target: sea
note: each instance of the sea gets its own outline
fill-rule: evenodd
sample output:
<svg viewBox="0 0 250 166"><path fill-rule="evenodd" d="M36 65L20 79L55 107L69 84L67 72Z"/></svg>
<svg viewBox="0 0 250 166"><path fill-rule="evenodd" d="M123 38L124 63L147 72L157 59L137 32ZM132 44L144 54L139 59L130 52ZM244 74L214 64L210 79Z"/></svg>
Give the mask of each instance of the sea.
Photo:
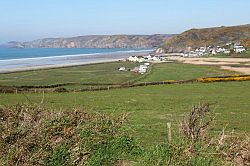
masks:
<svg viewBox="0 0 250 166"><path fill-rule="evenodd" d="M108 62L116 61L125 59L132 55L142 55L147 54L153 51L153 49L138 49L120 48L104 49L88 48L90 49L84 48L0 48L0 73L12 72L17 71L37 69L54 67L71 66L83 64L97 63Z"/></svg>

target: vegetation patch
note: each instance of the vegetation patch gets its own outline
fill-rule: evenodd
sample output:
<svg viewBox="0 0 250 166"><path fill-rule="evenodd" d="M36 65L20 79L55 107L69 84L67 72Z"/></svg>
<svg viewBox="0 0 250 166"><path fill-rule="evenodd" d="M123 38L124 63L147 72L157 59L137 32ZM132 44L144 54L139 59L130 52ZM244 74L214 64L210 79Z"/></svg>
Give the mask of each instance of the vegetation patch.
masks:
<svg viewBox="0 0 250 166"><path fill-rule="evenodd" d="M124 117L118 118L113 118L100 114L90 114L84 111L76 109L63 111L64 110L54 110L32 105L18 105L6 108L0 108L0 136L0 165L50 165L54 166L61 165L108 165L111 163L115 163L118 159L132 155L137 154L137 147L132 139L127 136L120 131L120 128L124 121Z"/></svg>
<svg viewBox="0 0 250 166"><path fill-rule="evenodd" d="M218 82L233 81L248 81L250 80L250 76L248 75L232 75L234 76L222 77L215 77L199 78L196 80L199 82L207 83L210 82Z"/></svg>
<svg viewBox="0 0 250 166"><path fill-rule="evenodd" d="M189 114L182 119L178 130L172 128L170 123L166 132L168 136L166 143L158 143L153 146L146 146L128 136L121 127L125 120L126 115L119 118L113 118L102 114L90 113L77 109L62 111L64 110L54 110L34 105L17 105L10 107L0 109L0 113L1 117L0 122L1 135L0 140L0 153L1 157L0 162L1 165L47 165L51 166L64 165L85 165L98 166L123 165L123 164L152 166L157 165L225 165L229 164L244 165L249 164L250 150L249 152L250 141L245 137L241 138L233 134L226 134L223 129L220 134L210 135L209 130L214 119L214 113L210 111L210 104L202 104L194 106Z"/></svg>

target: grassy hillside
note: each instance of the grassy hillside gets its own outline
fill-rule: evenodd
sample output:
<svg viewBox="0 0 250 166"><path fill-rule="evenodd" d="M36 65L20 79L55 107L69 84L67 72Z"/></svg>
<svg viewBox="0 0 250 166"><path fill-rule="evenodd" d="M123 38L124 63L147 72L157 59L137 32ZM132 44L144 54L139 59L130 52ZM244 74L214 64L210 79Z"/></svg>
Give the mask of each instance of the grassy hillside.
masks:
<svg viewBox="0 0 250 166"><path fill-rule="evenodd" d="M179 51L184 49L187 47L192 47L194 48L203 46L216 45L223 45L229 42L233 42L240 41L247 46L249 45L250 31L250 26L249 24L247 25L228 27L217 27L213 28L197 29L192 29L182 33L182 34L178 35L167 41L165 43L162 47L166 49L168 51Z"/></svg>

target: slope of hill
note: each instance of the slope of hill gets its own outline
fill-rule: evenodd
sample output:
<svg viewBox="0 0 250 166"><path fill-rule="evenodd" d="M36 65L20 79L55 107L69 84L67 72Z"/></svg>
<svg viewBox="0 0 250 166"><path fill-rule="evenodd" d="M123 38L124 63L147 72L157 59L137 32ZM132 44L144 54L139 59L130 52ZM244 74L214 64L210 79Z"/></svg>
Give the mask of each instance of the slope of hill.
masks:
<svg viewBox="0 0 250 166"><path fill-rule="evenodd" d="M178 52L183 51L189 47L195 48L198 47L213 45L223 45L227 43L232 42L242 41L243 44L249 45L250 33L250 24L246 25L229 27L217 27L213 28L197 29L193 29L186 31L181 34L174 37L164 43L162 47L168 52Z"/></svg>
<svg viewBox="0 0 250 166"><path fill-rule="evenodd" d="M69 38L52 38L40 39L28 42L10 42L11 47L26 48L149 48L158 47L165 41L169 39L174 35L163 34L159 34L157 35L101 35L85 36L81 36Z"/></svg>

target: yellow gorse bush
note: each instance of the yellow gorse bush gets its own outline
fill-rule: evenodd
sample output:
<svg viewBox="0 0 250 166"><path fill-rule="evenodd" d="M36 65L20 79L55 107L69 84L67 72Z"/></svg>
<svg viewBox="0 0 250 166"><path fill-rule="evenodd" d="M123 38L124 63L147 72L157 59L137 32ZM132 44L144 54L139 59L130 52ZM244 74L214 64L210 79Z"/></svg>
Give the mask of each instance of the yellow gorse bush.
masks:
<svg viewBox="0 0 250 166"><path fill-rule="evenodd" d="M235 76L225 77L219 77L203 78L197 78L197 81L200 82L213 82L228 81L250 81L250 76L237 76L233 75Z"/></svg>

